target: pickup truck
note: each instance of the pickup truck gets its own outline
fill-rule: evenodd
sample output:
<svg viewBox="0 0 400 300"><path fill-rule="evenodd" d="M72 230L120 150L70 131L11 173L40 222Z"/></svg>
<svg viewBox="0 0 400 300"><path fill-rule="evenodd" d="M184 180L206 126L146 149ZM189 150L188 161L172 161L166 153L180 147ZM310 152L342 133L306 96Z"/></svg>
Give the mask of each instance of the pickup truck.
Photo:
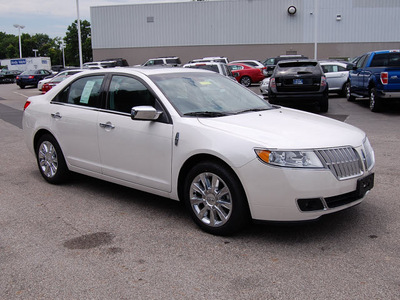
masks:
<svg viewBox="0 0 400 300"><path fill-rule="evenodd" d="M385 101L395 101L400 100L400 50L384 50L382 51L376 51L367 53L362 55L356 60L354 64L348 64L349 76L349 80L346 86L346 97L348 101L353 101L357 98L369 98L370 111L377 112L381 111L384 105Z"/></svg>

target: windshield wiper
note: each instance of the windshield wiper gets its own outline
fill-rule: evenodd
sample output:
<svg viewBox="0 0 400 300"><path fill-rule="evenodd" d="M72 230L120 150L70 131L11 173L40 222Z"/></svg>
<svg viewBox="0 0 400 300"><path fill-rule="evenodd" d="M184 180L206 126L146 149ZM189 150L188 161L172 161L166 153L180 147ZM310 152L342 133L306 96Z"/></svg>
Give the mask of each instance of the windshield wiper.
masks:
<svg viewBox="0 0 400 300"><path fill-rule="evenodd" d="M199 111L197 112L192 112L186 113L183 115L188 116L205 117L219 117L226 116L229 114L220 112L204 111Z"/></svg>
<svg viewBox="0 0 400 300"><path fill-rule="evenodd" d="M239 114L249 112L254 112L268 110L271 108L254 108L252 109L247 109L236 112L235 114Z"/></svg>

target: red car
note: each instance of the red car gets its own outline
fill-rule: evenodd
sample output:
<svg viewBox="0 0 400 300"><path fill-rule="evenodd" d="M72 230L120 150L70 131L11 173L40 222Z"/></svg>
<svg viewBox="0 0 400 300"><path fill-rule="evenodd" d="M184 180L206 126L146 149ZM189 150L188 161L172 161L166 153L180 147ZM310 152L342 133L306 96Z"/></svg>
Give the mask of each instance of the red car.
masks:
<svg viewBox="0 0 400 300"><path fill-rule="evenodd" d="M238 82L247 87L251 85L252 83L256 83L262 81L265 77L261 69L253 67L252 66L241 63L231 63L227 65L230 69L233 75L236 79Z"/></svg>
<svg viewBox="0 0 400 300"><path fill-rule="evenodd" d="M48 91L53 87L65 79L69 77L67 76L58 76L53 78L48 82L44 83L42 87L42 94L44 94Z"/></svg>

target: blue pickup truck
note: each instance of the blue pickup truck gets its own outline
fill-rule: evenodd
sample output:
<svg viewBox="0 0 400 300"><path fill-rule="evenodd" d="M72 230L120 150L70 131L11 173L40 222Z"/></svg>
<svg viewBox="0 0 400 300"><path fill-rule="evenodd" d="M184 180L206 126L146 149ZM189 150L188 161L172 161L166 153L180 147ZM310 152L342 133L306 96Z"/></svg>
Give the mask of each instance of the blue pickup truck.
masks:
<svg viewBox="0 0 400 300"><path fill-rule="evenodd" d="M357 59L354 64L348 64L349 76L349 80L346 86L346 96L348 101L353 101L357 98L369 98L370 105L370 111L377 112L381 111L384 105L385 101L396 101L400 100L400 50L384 50L382 51L375 51L364 54Z"/></svg>

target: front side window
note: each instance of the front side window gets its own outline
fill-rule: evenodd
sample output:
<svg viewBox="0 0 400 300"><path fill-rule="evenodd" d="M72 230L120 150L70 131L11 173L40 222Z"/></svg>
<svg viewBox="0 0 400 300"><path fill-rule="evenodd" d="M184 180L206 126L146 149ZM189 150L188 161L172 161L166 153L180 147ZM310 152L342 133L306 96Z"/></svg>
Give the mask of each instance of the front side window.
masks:
<svg viewBox="0 0 400 300"><path fill-rule="evenodd" d="M130 114L132 107L137 106L155 106L155 98L145 85L135 78L120 75L116 75L112 77L110 85L108 97L108 109L119 112L126 113Z"/></svg>
<svg viewBox="0 0 400 300"><path fill-rule="evenodd" d="M101 86L103 81L104 75L98 76L90 76L81 78L75 81L59 93L53 100L54 102L58 102L78 105L92 107L99 107Z"/></svg>
<svg viewBox="0 0 400 300"><path fill-rule="evenodd" d="M364 65L364 63L366 60L367 55L365 55L361 57L358 61L356 65L357 68L362 68Z"/></svg>

